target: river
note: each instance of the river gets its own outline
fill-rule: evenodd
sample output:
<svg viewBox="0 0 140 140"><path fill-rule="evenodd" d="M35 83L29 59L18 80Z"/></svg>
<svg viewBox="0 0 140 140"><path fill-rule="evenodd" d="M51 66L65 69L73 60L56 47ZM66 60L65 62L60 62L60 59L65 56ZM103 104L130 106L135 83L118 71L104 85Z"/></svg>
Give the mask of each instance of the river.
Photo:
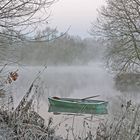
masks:
<svg viewBox="0 0 140 140"><path fill-rule="evenodd" d="M54 117L55 124L56 125L60 123L58 122L62 122L66 120L70 120L64 125L68 124L72 124L74 119L69 119L72 117L67 115L53 116L53 114L52 113L48 113L48 102L47 98L50 96L67 97L78 98L82 98L90 96L99 95L100 95L97 99L105 100L111 102L111 100L117 96L119 96L121 93L114 88L114 84L113 75L109 73L102 63L98 62L83 66L49 66L41 73L39 83L41 86L40 90L39 103L39 110L38 110L40 114L46 121L47 123L49 116ZM38 72L43 70L45 68L41 67L27 67L28 66L25 67L11 68L15 70L18 69L19 78L18 79L14 84L12 87L13 95L14 93L15 106L19 103L21 99L25 94L29 88L32 82L36 77L38 74ZM79 117L77 118L79 119L75 118L76 125L75 128L80 127L81 118L83 119L83 117ZM107 116L103 117L99 117L94 120L94 121L102 119L103 119ZM57 132L59 133L63 133L62 130ZM63 129L66 126L62 125ZM92 128L95 129L96 131L96 128Z"/></svg>
<svg viewBox="0 0 140 140"><path fill-rule="evenodd" d="M54 67L49 65L41 75L41 81L43 82L44 86L45 94L44 92L44 97L52 96L68 97L83 98L88 96L99 95L100 95L100 98L106 98L112 96L113 96L118 93L117 92L114 88L114 86L113 75L109 74L105 68L102 63L95 63L85 66L60 66ZM17 94L16 93L16 98L20 98L23 94L24 95L27 90L32 82L36 77L39 71L41 71L45 68L41 67L21 67L16 69L18 69L19 78L14 85L14 90Z"/></svg>

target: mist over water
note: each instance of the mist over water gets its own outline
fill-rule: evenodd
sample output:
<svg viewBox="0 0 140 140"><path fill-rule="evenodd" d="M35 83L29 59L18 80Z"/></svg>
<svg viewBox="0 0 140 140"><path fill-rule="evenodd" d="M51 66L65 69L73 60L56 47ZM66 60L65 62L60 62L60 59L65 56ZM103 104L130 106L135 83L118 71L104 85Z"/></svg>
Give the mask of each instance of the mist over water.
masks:
<svg viewBox="0 0 140 140"><path fill-rule="evenodd" d="M45 84L49 91L50 95L58 95L62 97L68 97L73 95L76 91L77 90L90 88L88 92L92 92L92 94L99 94L100 91L105 90L103 91L108 91L110 87L113 88L113 85L112 76L108 74L102 64L103 63L93 63L92 65L80 66L56 66L58 67L52 66L48 66L45 71L41 74L41 78L44 83ZM23 67L19 68L19 76L18 83L17 81L14 88L18 91L20 87L21 88L20 91L23 92L21 89L23 88L26 91L29 87L31 83L38 73L38 72L43 70L45 68L41 67ZM62 91L62 92L54 93L57 91L50 91L56 89L59 91L60 87ZM63 89L64 90L69 89L69 90L67 93L63 94ZM91 86L94 90L95 91L90 91ZM84 95L83 93L83 97L84 96L89 95L87 93ZM101 95L104 93L100 93ZM105 94L109 94L109 91L108 93Z"/></svg>
<svg viewBox="0 0 140 140"><path fill-rule="evenodd" d="M116 96L120 93L114 89L114 86L113 75L109 74L101 62L95 62L93 63L88 65L80 66L56 66L58 67L52 66L48 66L45 71L41 74L41 81L42 87L44 91L42 95L41 94L43 102L48 102L47 99L50 96L66 97L79 98L84 98L90 96L99 95L101 96L96 99L100 99L109 100L112 96ZM14 85L13 89L15 93L15 100L17 100L17 104L18 103L25 93L26 93L30 86L32 82L35 78L39 71L41 71L45 68L41 67L23 67L19 68L19 77L18 81Z"/></svg>
<svg viewBox="0 0 140 140"><path fill-rule="evenodd" d="M113 77L114 79L114 75L108 73L102 62L93 62L88 65L74 66L48 66L45 71L41 74L40 79L40 83L42 92L40 93L39 100L39 111L38 113L44 118L47 123L48 119L48 118L53 116L54 124L55 125L59 124L59 123L64 121L66 123L62 123L61 127L57 131L58 134L65 135L64 131L66 131L65 125L69 124L70 126L73 122L73 117L75 121L74 125L76 131L79 132L82 127L81 125L84 120L87 116L80 116L76 117L67 115L53 115L53 113L48 113L48 97L51 96L65 97L78 98L82 99L83 98L96 95L101 95L95 99L109 101L109 115L111 111L111 114L115 115L120 111L120 107L122 103L123 102L132 99L138 99L138 94L129 93L122 93L116 90L115 87ZM18 69L19 77L14 86L13 87L14 94L15 106L19 103L21 99L26 93L30 86L32 82L36 77L39 71L41 71L45 68L41 67L32 67L26 66L28 67L19 67ZM98 125L99 120L105 120L108 115L102 116L94 116L93 127L94 132L96 132L96 129ZM17 69L13 67L12 69Z"/></svg>

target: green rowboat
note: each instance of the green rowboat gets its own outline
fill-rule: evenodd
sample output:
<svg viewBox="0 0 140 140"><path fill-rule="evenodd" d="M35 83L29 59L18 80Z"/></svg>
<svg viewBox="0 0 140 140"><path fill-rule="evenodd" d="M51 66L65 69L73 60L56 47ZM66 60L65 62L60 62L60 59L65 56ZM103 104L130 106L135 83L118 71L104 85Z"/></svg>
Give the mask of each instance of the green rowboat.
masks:
<svg viewBox="0 0 140 140"><path fill-rule="evenodd" d="M67 113L66 112L74 113L91 114L106 114L108 113L107 108L108 102L100 100L84 100L80 99L66 98L50 97L49 99L48 97L49 103L50 103L48 112L52 112L57 113L63 112Z"/></svg>

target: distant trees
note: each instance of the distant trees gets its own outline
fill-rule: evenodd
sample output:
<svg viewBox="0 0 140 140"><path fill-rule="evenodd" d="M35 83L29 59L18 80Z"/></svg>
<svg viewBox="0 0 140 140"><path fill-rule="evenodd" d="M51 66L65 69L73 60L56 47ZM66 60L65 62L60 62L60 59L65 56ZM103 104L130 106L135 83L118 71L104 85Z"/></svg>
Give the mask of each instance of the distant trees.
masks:
<svg viewBox="0 0 140 140"><path fill-rule="evenodd" d="M101 54L101 50L102 42L98 40L90 39L81 39L80 37L76 37L66 34L61 37L61 38L54 40L50 41L52 42L39 41L42 39L37 39L37 42L29 42L25 44L27 45L22 47L18 49L17 48L17 53L19 52L20 54L18 55L20 59L23 64L32 65L46 65L44 64L53 65L63 65L82 64L86 64L91 61L93 61L100 58ZM36 32L38 33L34 36L38 38L40 38L37 36L44 36L44 35L50 40L55 37L60 36L61 36L61 32L60 34L56 29L52 29L48 27L46 29L41 32Z"/></svg>
<svg viewBox="0 0 140 140"><path fill-rule="evenodd" d="M108 0L106 1L107 5L103 7L99 10L99 16L97 28L96 33L94 26L93 26L91 30L91 34L95 33L107 39L108 48L107 59L109 67L110 67L115 71L126 71L139 70L140 62L140 1L138 0Z"/></svg>

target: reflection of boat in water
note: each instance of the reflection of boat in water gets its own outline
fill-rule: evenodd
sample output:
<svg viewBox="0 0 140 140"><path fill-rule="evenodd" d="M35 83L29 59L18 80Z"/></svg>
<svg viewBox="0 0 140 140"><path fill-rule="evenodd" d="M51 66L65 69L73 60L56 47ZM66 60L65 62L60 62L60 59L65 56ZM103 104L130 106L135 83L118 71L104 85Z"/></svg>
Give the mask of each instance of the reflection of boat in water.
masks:
<svg viewBox="0 0 140 140"><path fill-rule="evenodd" d="M87 114L107 114L107 108L108 102L100 100L90 100L80 99L66 98L50 97L49 99L48 97L49 103L50 103L48 112L52 112L56 113L63 112L78 113Z"/></svg>

